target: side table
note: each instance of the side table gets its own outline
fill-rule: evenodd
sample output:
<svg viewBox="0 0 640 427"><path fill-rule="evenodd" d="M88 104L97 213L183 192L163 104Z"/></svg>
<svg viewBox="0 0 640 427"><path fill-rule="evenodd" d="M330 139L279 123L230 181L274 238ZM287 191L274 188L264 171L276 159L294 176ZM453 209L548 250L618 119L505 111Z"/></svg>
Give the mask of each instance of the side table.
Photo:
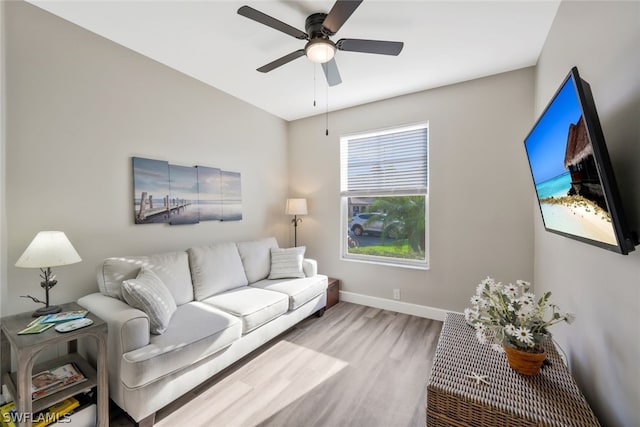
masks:
<svg viewBox="0 0 640 427"><path fill-rule="evenodd" d="M109 419L108 412L107 340L107 324L91 312L86 316L95 322L89 326L65 333L60 333L51 328L39 334L21 335L16 334L26 327L33 318L30 312L0 318L1 360L1 382L6 385L14 398L20 426L32 426L32 414L90 388L97 387L97 426L106 427ZM69 362L75 362L88 380L34 401L31 398L31 379L33 372L57 367ZM90 336L96 340L98 352L97 363L97 372L77 351L77 339ZM67 342L68 354L33 366L38 356L45 348ZM71 311L83 309L77 303L62 304L62 311ZM11 373L11 365L12 349L16 356L17 372Z"/></svg>
<svg viewBox="0 0 640 427"><path fill-rule="evenodd" d="M340 280L333 278L328 278L327 296L326 309L328 309L339 302L339 290Z"/></svg>
<svg viewBox="0 0 640 427"><path fill-rule="evenodd" d="M495 351L487 344L480 344L476 338L474 329L467 324L463 315L448 312L439 340L427 389L427 426L531 426L555 426L559 427L578 426L599 426L599 423L552 343L547 342L545 347L551 366L545 366L536 376L528 377L517 373L509 367L505 354ZM484 376L488 384L466 377L474 375Z"/></svg>

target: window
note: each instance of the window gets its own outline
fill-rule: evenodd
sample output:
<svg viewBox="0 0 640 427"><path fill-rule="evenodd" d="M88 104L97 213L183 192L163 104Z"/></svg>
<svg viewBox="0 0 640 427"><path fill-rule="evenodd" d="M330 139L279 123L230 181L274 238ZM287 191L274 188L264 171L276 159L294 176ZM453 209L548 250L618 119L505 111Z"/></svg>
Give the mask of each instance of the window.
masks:
<svg viewBox="0 0 640 427"><path fill-rule="evenodd" d="M346 259L421 268L428 268L428 124L421 124L373 132L341 137L341 153L342 243L342 258Z"/></svg>

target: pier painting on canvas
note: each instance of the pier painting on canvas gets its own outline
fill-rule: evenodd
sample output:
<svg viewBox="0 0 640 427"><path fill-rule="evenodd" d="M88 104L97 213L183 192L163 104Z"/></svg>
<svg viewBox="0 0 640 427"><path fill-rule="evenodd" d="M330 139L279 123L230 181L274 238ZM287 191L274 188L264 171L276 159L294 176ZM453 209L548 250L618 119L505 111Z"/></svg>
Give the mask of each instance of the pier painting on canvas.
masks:
<svg viewBox="0 0 640 427"><path fill-rule="evenodd" d="M170 164L166 161L137 157L133 157L134 217L135 224L161 223L178 224L193 224L203 221L238 221L243 219L242 209L241 174L205 166L182 166Z"/></svg>
<svg viewBox="0 0 640 427"><path fill-rule="evenodd" d="M167 204L170 192L169 181L169 164L165 161L134 157L133 162L134 202L134 216L136 224L157 223L165 223L169 222L169 213Z"/></svg>

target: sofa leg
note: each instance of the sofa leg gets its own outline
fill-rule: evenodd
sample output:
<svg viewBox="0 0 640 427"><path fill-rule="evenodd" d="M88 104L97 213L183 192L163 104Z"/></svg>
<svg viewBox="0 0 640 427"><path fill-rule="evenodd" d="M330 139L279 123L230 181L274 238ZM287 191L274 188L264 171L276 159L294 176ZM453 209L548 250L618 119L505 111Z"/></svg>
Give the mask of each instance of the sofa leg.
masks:
<svg viewBox="0 0 640 427"><path fill-rule="evenodd" d="M141 420L137 423L138 427L151 427L154 425L155 419L155 412L154 412Z"/></svg>
<svg viewBox="0 0 640 427"><path fill-rule="evenodd" d="M324 307L322 308L315 313L318 318L322 317L324 315L326 308Z"/></svg>

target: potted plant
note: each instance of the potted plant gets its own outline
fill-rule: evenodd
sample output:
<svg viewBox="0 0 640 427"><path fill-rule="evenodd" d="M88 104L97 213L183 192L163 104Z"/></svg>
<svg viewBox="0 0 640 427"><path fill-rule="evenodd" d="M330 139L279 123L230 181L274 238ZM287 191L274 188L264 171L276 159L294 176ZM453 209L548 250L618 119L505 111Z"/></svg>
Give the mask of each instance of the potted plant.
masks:
<svg viewBox="0 0 640 427"><path fill-rule="evenodd" d="M547 329L553 324L564 321L571 324L576 316L571 313L561 313L559 307L550 301L551 292L546 292L539 300L530 290L531 283L518 279L515 284L510 283L504 285L487 276L477 287L475 295L471 297L472 307L464 310L465 318L476 330L476 336L481 343L492 342L503 347L511 367L518 372L527 375L537 374L547 355L542 344L550 335Z"/></svg>

